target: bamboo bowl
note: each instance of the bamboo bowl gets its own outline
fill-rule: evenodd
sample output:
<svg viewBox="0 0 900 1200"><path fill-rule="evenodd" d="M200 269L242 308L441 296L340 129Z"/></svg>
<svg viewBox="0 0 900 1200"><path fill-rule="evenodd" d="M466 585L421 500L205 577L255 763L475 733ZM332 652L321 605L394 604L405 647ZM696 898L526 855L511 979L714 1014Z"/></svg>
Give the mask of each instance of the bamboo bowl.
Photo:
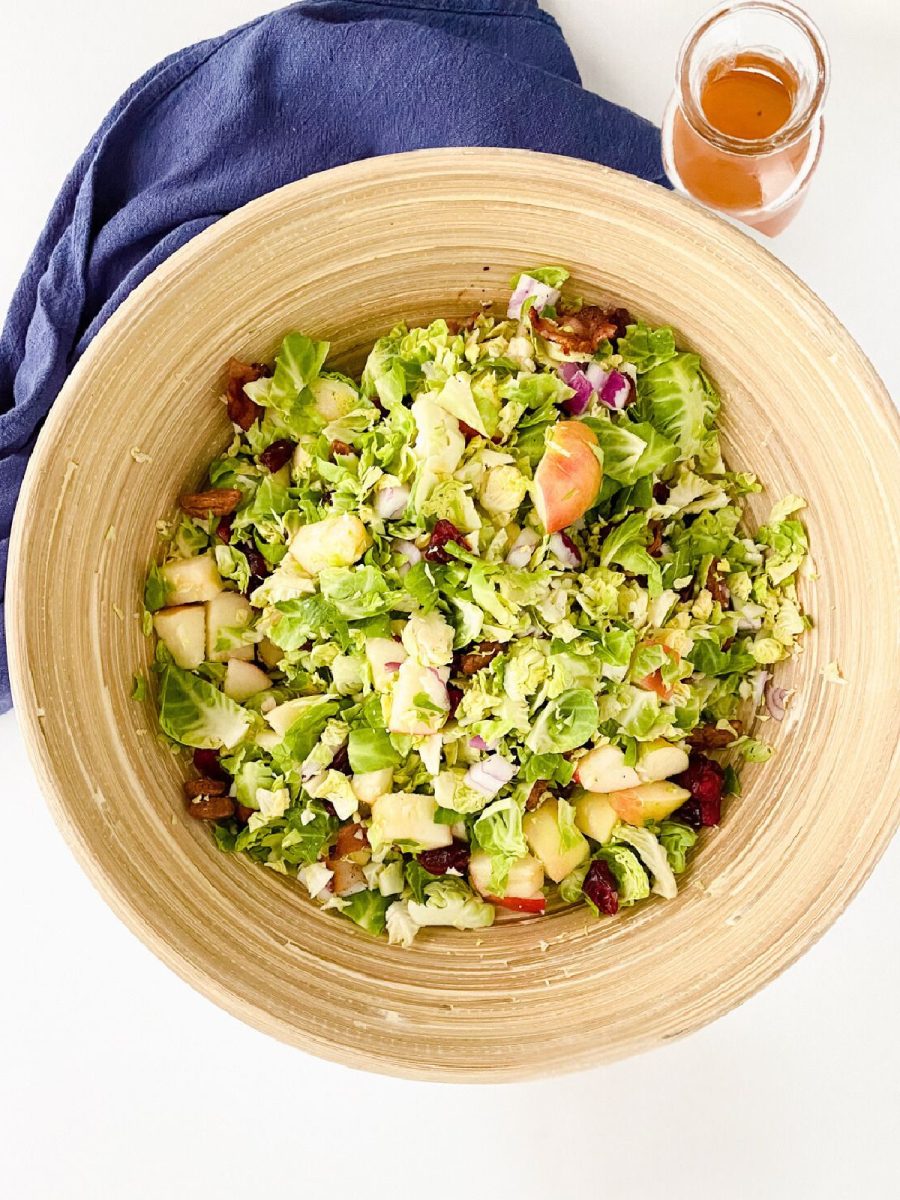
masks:
<svg viewBox="0 0 900 1200"><path fill-rule="evenodd" d="M233 1014L295 1046L356 1067L426 1079L499 1081L573 1069L627 1055L687 1033L731 1009L787 966L826 929L865 880L898 823L897 692L888 662L897 645L898 422L884 388L857 346L827 309L776 260L727 224L651 185L583 162L525 152L478 149L428 151L352 164L288 186L221 220L166 262L120 307L71 375L41 435L17 510L9 591L11 664L19 718L52 812L89 876L121 918L183 978ZM179 788L184 767L156 743L154 709L130 700L131 676L151 659L138 617L144 572L156 544L155 523L200 476L229 433L220 396L227 357L267 358L290 327L330 339L344 367L358 369L367 345L395 321L466 314L482 301L505 299L513 270L549 260L570 266L575 289L591 300L614 300L650 320L674 324L682 345L698 349L725 397L726 452L732 466L759 472L773 495L803 493L819 581L805 586L803 599L816 624L801 656L778 676L798 693L783 725L765 728L779 751L767 765L746 770L743 798L730 804L722 828L705 835L675 902L650 901L615 919L598 923L581 910L502 922L477 934L427 930L411 951L390 947L313 906L299 883L218 852L206 828L185 816ZM828 683L821 668L838 660L847 682Z"/></svg>

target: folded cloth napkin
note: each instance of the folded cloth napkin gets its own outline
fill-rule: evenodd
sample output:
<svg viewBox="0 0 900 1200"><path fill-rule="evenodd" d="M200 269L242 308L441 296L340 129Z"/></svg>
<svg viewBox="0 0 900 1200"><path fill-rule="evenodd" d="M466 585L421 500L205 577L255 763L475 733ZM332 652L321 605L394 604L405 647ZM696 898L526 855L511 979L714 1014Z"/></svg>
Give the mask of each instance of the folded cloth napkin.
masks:
<svg viewBox="0 0 900 1200"><path fill-rule="evenodd" d="M528 148L593 160L664 184L657 129L637 116L583 89L574 62L556 22L533 0L308 0L266 15L236 30L180 51L164 60L129 88L103 122L65 182L12 301L0 342L0 600L5 576L13 509L35 436L71 368L124 297L164 259L220 217L273 188L336 165L377 155L438 146L495 146ZM0 712L11 703L5 647L0 633Z"/></svg>

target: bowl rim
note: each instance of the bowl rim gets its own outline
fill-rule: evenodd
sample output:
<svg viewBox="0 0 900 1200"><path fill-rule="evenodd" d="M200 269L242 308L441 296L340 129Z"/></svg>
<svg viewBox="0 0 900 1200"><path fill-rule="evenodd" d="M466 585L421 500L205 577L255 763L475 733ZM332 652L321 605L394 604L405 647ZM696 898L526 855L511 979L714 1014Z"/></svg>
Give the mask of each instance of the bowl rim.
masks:
<svg viewBox="0 0 900 1200"><path fill-rule="evenodd" d="M337 187L364 179L388 186L397 167L414 160L424 171L470 167L474 173L488 171L499 161L526 174L562 163L599 182L613 176L621 189L654 198L654 203L690 211L690 219L701 234L705 226L763 267L789 281L802 294L814 319L838 324L857 353L867 376L867 398L873 413L878 413L900 453L900 414L872 363L828 307L790 268L746 233L687 198L614 169L577 158L516 149L477 147L424 149L360 160L308 176L262 195L214 222L161 263L130 293L97 334L66 379L42 427L27 468L14 515L9 552L6 623L10 678L17 717L35 774L55 822L90 881L126 926L185 982L232 1015L282 1040L333 1061L402 1077L468 1082L480 1079L503 1082L546 1074L540 1066L495 1076L394 1066L384 1057L363 1062L314 1035L289 1037L260 1011L203 970L194 966L164 939L118 885L116 875L99 865L75 828L57 791L52 762L41 733L41 716L21 633L27 593L18 569L26 537L26 516L58 429L64 425L78 399L82 376L90 370L92 359L114 340L147 295L180 270L182 262L221 240L256 211L331 185ZM686 1036L735 1008L783 972L823 936L867 880L900 824L900 757L895 755L891 768L897 784L894 799L857 864L850 887L824 907L802 937L772 957L758 978L741 984L736 993L699 1018L685 1017L676 1036ZM585 1069L590 1063L582 1060L553 1067L554 1074Z"/></svg>

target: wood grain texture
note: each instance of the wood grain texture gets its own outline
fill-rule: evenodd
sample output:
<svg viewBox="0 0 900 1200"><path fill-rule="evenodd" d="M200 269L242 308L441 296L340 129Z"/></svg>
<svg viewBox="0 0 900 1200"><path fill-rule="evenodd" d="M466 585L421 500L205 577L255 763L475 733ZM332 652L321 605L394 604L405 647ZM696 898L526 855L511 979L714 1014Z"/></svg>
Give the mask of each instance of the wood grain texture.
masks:
<svg viewBox="0 0 900 1200"><path fill-rule="evenodd" d="M32 458L15 523L8 594L11 663L18 717L55 818L93 882L127 924L182 977L230 1012L289 1043L353 1066L426 1079L499 1081L578 1068L639 1051L689 1032L731 1009L782 970L828 927L868 875L898 823L897 687L898 421L884 388L856 344L812 293L750 239L686 201L629 177L575 160L498 150L436 150L353 164L291 185L222 220L157 269L110 320L66 383ZM220 396L227 357L266 358L290 327L331 339L339 361L356 370L367 345L392 322L464 314L484 300L504 301L514 269L549 261L571 266L575 291L675 326L682 345L698 349L725 396L726 452L732 466L759 472L773 496L804 493L818 582L802 591L817 628L778 682L799 689L785 723L764 729L779 751L770 763L746 770L744 797L730 804L722 828L705 834L676 902L653 900L602 924L580 910L502 923L476 934L429 930L409 952L392 948L313 906L298 883L217 852L206 829L185 816L179 786L184 767L156 742L154 710L129 700L132 673L148 664L151 648L140 632L141 587L156 541L155 522L202 473L229 434ZM847 683L826 684L820 670L838 659ZM765 514L769 500L754 498L754 515Z"/></svg>

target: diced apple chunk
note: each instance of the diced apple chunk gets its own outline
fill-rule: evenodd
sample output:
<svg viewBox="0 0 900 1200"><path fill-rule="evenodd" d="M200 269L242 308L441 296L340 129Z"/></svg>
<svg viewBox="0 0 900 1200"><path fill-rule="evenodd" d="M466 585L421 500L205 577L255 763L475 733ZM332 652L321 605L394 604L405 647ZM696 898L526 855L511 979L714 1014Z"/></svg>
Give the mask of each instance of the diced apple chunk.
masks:
<svg viewBox="0 0 900 1200"><path fill-rule="evenodd" d="M596 842L605 843L610 839L614 827L619 818L605 794L586 792L575 801L575 823L582 832Z"/></svg>
<svg viewBox="0 0 900 1200"><path fill-rule="evenodd" d="M301 527L290 544L290 553L310 575L316 575L325 568L349 566L356 562L371 545L371 540L361 520L353 514L343 514Z"/></svg>
<svg viewBox="0 0 900 1200"><path fill-rule="evenodd" d="M265 673L252 663L235 658L231 658L228 662L223 688L225 694L235 701L240 703L261 692L271 688L271 681Z"/></svg>
<svg viewBox="0 0 900 1200"><path fill-rule="evenodd" d="M371 805L380 797L389 793L393 782L393 770L390 766L382 769L361 773L354 774L351 781L353 790L358 800L363 804Z"/></svg>
<svg viewBox="0 0 900 1200"><path fill-rule="evenodd" d="M283 738L293 724L311 707L322 703L322 695L300 697L275 706L265 714L265 718L276 734Z"/></svg>
<svg viewBox="0 0 900 1200"><path fill-rule="evenodd" d="M523 829L527 843L535 856L540 860L546 873L554 882L559 882L589 856L589 845L580 832L570 848L563 848L561 831L558 820L558 804L549 801L534 811L527 813L523 820Z"/></svg>
<svg viewBox="0 0 900 1200"><path fill-rule="evenodd" d="M434 819L436 804L432 796L402 792L383 795L372 802L372 825L369 832L369 839L373 848L398 843L408 843L424 849L433 849L451 844L452 836L449 826L437 823Z"/></svg>
<svg viewBox="0 0 900 1200"><path fill-rule="evenodd" d="M280 665L285 653L284 651L268 638L263 638L257 645L257 654L261 662L270 669L277 669Z"/></svg>
<svg viewBox="0 0 900 1200"><path fill-rule="evenodd" d="M641 827L649 821L660 821L667 817L690 798L690 792L669 781L656 781L628 789L624 789L608 793L605 798L615 810L622 822Z"/></svg>
<svg viewBox="0 0 900 1200"><path fill-rule="evenodd" d="M391 706L388 726L391 732L422 736L438 732L445 722L449 708L449 700L446 686L434 668L424 667L412 659L407 659L400 668L391 695Z"/></svg>
<svg viewBox="0 0 900 1200"><path fill-rule="evenodd" d="M398 668L407 658L407 651L401 643L390 638L376 637L368 637L365 643L365 653L370 669L374 688L378 691L384 691L395 680ZM393 664L389 669L388 664Z"/></svg>
<svg viewBox="0 0 900 1200"><path fill-rule="evenodd" d="M544 868L538 859L529 854L513 861L510 866L507 885L503 893L505 897L528 899L540 896L544 883ZM490 855L483 851L477 851L471 855L469 862L469 878L474 889L485 896L494 894L490 886L492 867Z"/></svg>
<svg viewBox="0 0 900 1200"><path fill-rule="evenodd" d="M200 603L210 600L222 591L224 586L212 555L205 554L187 559L177 559L166 563L159 569L166 588L167 604L171 606Z"/></svg>
<svg viewBox="0 0 900 1200"><path fill-rule="evenodd" d="M653 782L670 778L686 770L689 764L688 752L678 746L663 740L659 740L642 745L635 770L642 782Z"/></svg>
<svg viewBox="0 0 900 1200"><path fill-rule="evenodd" d="M252 618L253 610L247 598L236 592L221 592L207 603L206 633L207 637L207 656L210 661L225 661L234 658L250 661L254 656L254 646L252 641L243 641L236 635L235 631L248 626Z"/></svg>
<svg viewBox="0 0 900 1200"><path fill-rule="evenodd" d="M183 605L161 610L154 617L154 627L158 636L170 652L177 666L187 670L195 669L204 661L205 655L206 621L206 611L204 605Z"/></svg>
<svg viewBox="0 0 900 1200"><path fill-rule="evenodd" d="M578 782L586 791L604 793L636 786L642 781L634 768L626 766L624 753L619 747L610 744L593 749L578 762L575 775Z"/></svg>

